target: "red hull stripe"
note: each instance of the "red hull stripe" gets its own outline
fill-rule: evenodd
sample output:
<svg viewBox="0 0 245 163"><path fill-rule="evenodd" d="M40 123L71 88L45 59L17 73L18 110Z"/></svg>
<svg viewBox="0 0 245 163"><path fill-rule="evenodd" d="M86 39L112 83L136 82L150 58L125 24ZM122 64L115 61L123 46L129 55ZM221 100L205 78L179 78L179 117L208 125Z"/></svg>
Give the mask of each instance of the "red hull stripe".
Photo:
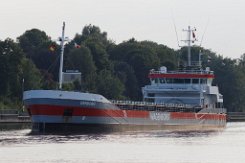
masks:
<svg viewBox="0 0 245 163"><path fill-rule="evenodd" d="M171 114L171 119L202 119L217 120L226 120L226 115L222 114L218 114L202 113L198 114L192 113L186 113L174 112L172 113Z"/></svg>
<svg viewBox="0 0 245 163"><path fill-rule="evenodd" d="M140 118L149 118L150 116L150 112L148 111L125 110L102 109L91 108L71 107L63 106L43 105L30 105L32 106L28 106L28 110L30 111L31 115L48 115L59 116L63 116L66 109L71 109L73 110L72 115L75 116L89 116L108 117L119 117ZM226 120L226 115L222 114L218 114L202 113L199 114L193 113L173 112L171 113L170 114L170 118L173 119L194 119L221 120Z"/></svg>
<svg viewBox="0 0 245 163"><path fill-rule="evenodd" d="M28 108L32 116L33 115L54 115L63 116L65 110L67 109L71 109L73 110L72 115L75 116L94 116L113 117L125 117L144 118L148 118L149 116L149 112L145 111L126 110L122 110L104 109L89 108L73 107L62 106L44 105L32 105L28 107Z"/></svg>
<svg viewBox="0 0 245 163"><path fill-rule="evenodd" d="M152 78L214 78L214 75L212 74L149 74L149 76L147 77Z"/></svg>

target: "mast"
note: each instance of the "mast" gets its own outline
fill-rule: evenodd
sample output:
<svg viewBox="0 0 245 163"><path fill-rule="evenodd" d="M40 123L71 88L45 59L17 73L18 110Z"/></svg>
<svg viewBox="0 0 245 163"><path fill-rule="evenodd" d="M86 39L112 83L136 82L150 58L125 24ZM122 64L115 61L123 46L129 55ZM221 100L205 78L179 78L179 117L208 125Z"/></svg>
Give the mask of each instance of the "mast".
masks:
<svg viewBox="0 0 245 163"><path fill-rule="evenodd" d="M188 44L188 65L190 68L191 64L191 30L189 25L188 27L188 31L187 35L189 36L187 36L188 42L187 41Z"/></svg>
<svg viewBox="0 0 245 163"><path fill-rule="evenodd" d="M188 29L184 29L183 31L187 32L187 40L181 40L187 43L188 58L188 62L187 64L190 68L191 64L191 43L195 43L193 42L197 41L195 37L194 31L196 31L195 27L194 29L191 29L190 25L189 27L188 25ZM193 38L192 40L191 38L191 33Z"/></svg>
<svg viewBox="0 0 245 163"><path fill-rule="evenodd" d="M62 32L62 36L59 40L61 41L61 45L60 43L61 47L60 61L59 74L59 89L62 89L63 75L63 59L64 49L65 35L64 37L65 33L65 22L63 22Z"/></svg>

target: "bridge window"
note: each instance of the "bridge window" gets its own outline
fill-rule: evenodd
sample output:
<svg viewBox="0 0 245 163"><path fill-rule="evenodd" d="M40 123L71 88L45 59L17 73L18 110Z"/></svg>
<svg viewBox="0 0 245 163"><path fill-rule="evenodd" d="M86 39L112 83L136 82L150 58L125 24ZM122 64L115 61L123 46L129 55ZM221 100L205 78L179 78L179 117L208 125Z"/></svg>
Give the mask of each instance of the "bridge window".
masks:
<svg viewBox="0 0 245 163"><path fill-rule="evenodd" d="M148 97L154 97L156 95L153 93L148 93Z"/></svg>
<svg viewBox="0 0 245 163"><path fill-rule="evenodd" d="M194 84L198 84L199 83L199 79L192 79L192 83Z"/></svg>
<svg viewBox="0 0 245 163"><path fill-rule="evenodd" d="M216 104L215 102L215 107L218 108L223 108L224 107L222 102L217 102Z"/></svg>
<svg viewBox="0 0 245 163"><path fill-rule="evenodd" d="M151 79L151 83L153 84L157 84L159 82L158 78L154 78L156 79Z"/></svg>
<svg viewBox="0 0 245 163"><path fill-rule="evenodd" d="M184 79L185 84L190 84L191 82L191 80L189 79Z"/></svg>
<svg viewBox="0 0 245 163"><path fill-rule="evenodd" d="M212 79L208 79L207 82L208 85L211 85L212 83Z"/></svg>
<svg viewBox="0 0 245 163"><path fill-rule="evenodd" d="M158 83L159 82L158 78L155 78L154 81L156 83Z"/></svg>
<svg viewBox="0 0 245 163"><path fill-rule="evenodd" d="M161 84L165 83L165 78L160 78L159 80Z"/></svg>
<svg viewBox="0 0 245 163"><path fill-rule="evenodd" d="M172 79L166 78L166 83L172 84L170 83L172 83Z"/></svg>
<svg viewBox="0 0 245 163"><path fill-rule="evenodd" d="M173 83L181 84L185 83L184 79L173 79Z"/></svg>
<svg viewBox="0 0 245 163"><path fill-rule="evenodd" d="M207 79L201 79L201 84L207 84Z"/></svg>
<svg viewBox="0 0 245 163"><path fill-rule="evenodd" d="M169 78L163 78L158 80L160 80L160 83L164 84L162 83L175 84L190 84L191 83L191 79L183 79L177 78L173 79Z"/></svg>
<svg viewBox="0 0 245 163"><path fill-rule="evenodd" d="M199 82L202 84L208 84L212 82L212 80L210 79L190 79L174 78L175 79L171 78L154 78L156 79L151 79L151 83L154 84L159 84L157 83L164 84L189 84L199 84Z"/></svg>

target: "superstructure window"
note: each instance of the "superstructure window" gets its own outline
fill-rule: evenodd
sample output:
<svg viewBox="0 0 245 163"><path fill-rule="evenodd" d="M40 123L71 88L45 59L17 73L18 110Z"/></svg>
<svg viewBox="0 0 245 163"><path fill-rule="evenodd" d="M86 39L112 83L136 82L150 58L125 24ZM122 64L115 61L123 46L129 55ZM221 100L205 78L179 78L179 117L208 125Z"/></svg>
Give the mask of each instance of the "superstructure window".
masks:
<svg viewBox="0 0 245 163"><path fill-rule="evenodd" d="M148 97L154 97L156 95L153 93L148 93Z"/></svg>
<svg viewBox="0 0 245 163"><path fill-rule="evenodd" d="M211 85L212 83L212 79L208 79L207 82L208 85Z"/></svg>
<svg viewBox="0 0 245 163"><path fill-rule="evenodd" d="M154 82L154 80L152 79L150 79L151 84L155 83Z"/></svg>
<svg viewBox="0 0 245 163"><path fill-rule="evenodd" d="M175 78L176 79L168 78L163 78L158 80L160 80L160 83L177 84L190 84L191 83L191 79L187 79Z"/></svg>
<svg viewBox="0 0 245 163"><path fill-rule="evenodd" d="M158 83L159 82L158 78L156 78L154 79L155 83Z"/></svg>
<svg viewBox="0 0 245 163"><path fill-rule="evenodd" d="M153 84L157 84L159 82L158 78L154 78L156 79L151 79L151 83Z"/></svg>
<svg viewBox="0 0 245 163"><path fill-rule="evenodd" d="M199 79L192 79L192 83L194 84L198 84L199 83Z"/></svg>
<svg viewBox="0 0 245 163"><path fill-rule="evenodd" d="M185 84L190 84L191 82L191 80L189 79L184 79Z"/></svg>
<svg viewBox="0 0 245 163"><path fill-rule="evenodd" d="M216 104L215 102L215 107L218 108L223 108L224 107L222 102L217 102Z"/></svg>
<svg viewBox="0 0 245 163"><path fill-rule="evenodd" d="M185 83L184 79L173 79L173 83L180 84L181 84Z"/></svg>
<svg viewBox="0 0 245 163"><path fill-rule="evenodd" d="M172 83L172 79L166 78L166 83L172 84L170 83Z"/></svg>
<svg viewBox="0 0 245 163"><path fill-rule="evenodd" d="M201 84L207 84L207 79L201 79Z"/></svg>
<svg viewBox="0 0 245 163"><path fill-rule="evenodd" d="M165 78L160 78L159 80L161 84L165 83Z"/></svg>

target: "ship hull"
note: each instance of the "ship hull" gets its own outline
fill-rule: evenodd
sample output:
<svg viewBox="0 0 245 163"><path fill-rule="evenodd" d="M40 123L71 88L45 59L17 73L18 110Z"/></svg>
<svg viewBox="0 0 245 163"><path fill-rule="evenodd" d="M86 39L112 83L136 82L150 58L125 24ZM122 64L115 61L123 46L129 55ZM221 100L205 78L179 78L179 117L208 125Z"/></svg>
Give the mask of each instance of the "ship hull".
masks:
<svg viewBox="0 0 245 163"><path fill-rule="evenodd" d="M175 125L144 125L114 124L83 124L61 123L32 123L32 132L33 134L38 133L36 134L43 133L53 133L72 134L76 133L83 134L88 134L107 133L118 132L139 131L150 131L154 130L169 131L219 131L224 129L224 126L210 125Z"/></svg>
<svg viewBox="0 0 245 163"><path fill-rule="evenodd" d="M143 110L127 110L120 108L113 104L104 100L96 100L97 95L94 97L95 101L91 101L91 97L84 96L83 98L74 97L72 92L57 91L55 92L38 91L36 92L30 92L24 99L25 105L31 117L34 132L54 132L58 131L67 132L109 132L131 130L154 129L166 129L189 130L212 129L221 128L226 125L226 114L212 113L181 112L176 112L154 111L145 109Z"/></svg>
<svg viewBox="0 0 245 163"><path fill-rule="evenodd" d="M176 130L213 130L221 128L226 125L226 114L208 113L195 113L171 112L149 111L121 110L107 109L85 108L82 107L78 108L73 108L73 114L69 115L64 115L64 114L68 108L63 106L42 106L36 105L30 107L29 111L31 114L31 119L33 123L33 131L36 132L82 132L86 133L91 132L91 133L100 132L117 132L131 130L151 130L155 129Z"/></svg>

